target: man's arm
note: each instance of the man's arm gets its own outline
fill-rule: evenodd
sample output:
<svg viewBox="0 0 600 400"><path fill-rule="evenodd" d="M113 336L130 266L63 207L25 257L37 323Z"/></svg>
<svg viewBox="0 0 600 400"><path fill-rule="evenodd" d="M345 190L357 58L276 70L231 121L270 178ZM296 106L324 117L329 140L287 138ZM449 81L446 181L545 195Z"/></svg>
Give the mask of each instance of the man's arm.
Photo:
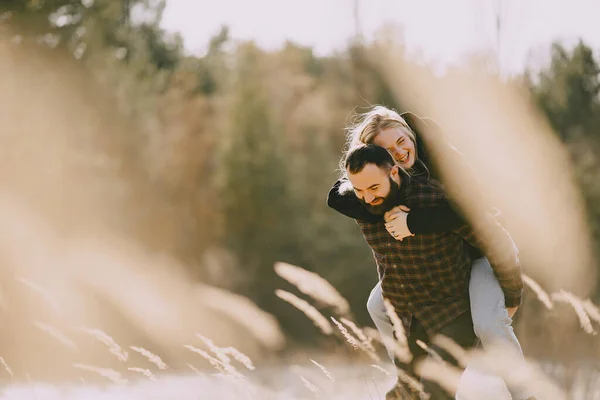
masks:
<svg viewBox="0 0 600 400"><path fill-rule="evenodd" d="M487 257L505 295L505 304L507 308L517 307L521 304L523 288L522 268L519 261L517 248L509 234L494 218L490 213L481 213L479 216L472 229L465 225L455 232L461 236L470 244L482 250Z"/></svg>

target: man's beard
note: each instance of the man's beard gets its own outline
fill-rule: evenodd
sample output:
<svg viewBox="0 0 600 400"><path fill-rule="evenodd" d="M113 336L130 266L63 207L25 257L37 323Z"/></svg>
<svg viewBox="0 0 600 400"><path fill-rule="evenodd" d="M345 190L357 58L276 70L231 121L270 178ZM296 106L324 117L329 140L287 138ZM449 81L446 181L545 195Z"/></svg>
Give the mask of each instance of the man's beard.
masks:
<svg viewBox="0 0 600 400"><path fill-rule="evenodd" d="M365 202L364 199L359 199L362 205L371 213L377 215L382 215L386 212L390 210L397 205L397 197L400 190L400 185L398 184L390 177L389 179L390 185L390 190L388 194L383 200L382 204L372 205Z"/></svg>

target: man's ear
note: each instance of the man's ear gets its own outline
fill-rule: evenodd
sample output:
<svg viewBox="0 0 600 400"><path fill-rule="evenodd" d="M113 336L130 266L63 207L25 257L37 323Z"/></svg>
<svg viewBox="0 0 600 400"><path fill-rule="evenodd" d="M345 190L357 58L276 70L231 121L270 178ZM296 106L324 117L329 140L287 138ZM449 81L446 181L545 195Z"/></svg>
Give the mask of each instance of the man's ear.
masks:
<svg viewBox="0 0 600 400"><path fill-rule="evenodd" d="M393 166L390 171L390 178L400 185L402 181L401 174L400 176L399 169L400 168L397 164Z"/></svg>

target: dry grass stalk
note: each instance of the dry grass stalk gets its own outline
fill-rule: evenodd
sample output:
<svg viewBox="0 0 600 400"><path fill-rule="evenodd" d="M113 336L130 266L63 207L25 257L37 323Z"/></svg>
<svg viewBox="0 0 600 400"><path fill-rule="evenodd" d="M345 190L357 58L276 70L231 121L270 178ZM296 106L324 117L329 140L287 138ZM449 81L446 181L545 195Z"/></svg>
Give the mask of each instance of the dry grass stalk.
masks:
<svg viewBox="0 0 600 400"><path fill-rule="evenodd" d="M356 350L362 349L363 348L359 340L352 335L348 331L344 326L344 325L337 321L334 317L330 317L331 319L338 328L348 343Z"/></svg>
<svg viewBox="0 0 600 400"><path fill-rule="evenodd" d="M375 329L366 327L364 331L367 336L373 340L380 342L384 347L393 353L395 357L396 357L403 362L411 362L412 356L408 347L405 348L401 347L397 340L393 338L383 336Z"/></svg>
<svg viewBox="0 0 600 400"><path fill-rule="evenodd" d="M160 357L143 348L134 346L130 346L130 350L131 349L143 355L151 362L156 365L159 369L163 370L168 369L168 366L164 363Z"/></svg>
<svg viewBox="0 0 600 400"><path fill-rule="evenodd" d="M415 366L415 371L418 376L436 382L445 390L449 393L456 393L460 379L462 375L462 369L457 368L445 362L436 360L427 357L424 361L418 362Z"/></svg>
<svg viewBox="0 0 600 400"><path fill-rule="evenodd" d="M333 329L330 324L328 320L314 307L304 300L299 298L293 294L289 292L279 289L274 292L278 297L294 306L305 314L324 334L329 335L333 334Z"/></svg>
<svg viewBox="0 0 600 400"><path fill-rule="evenodd" d="M600 310L589 298L581 303L586 312L590 318L598 323L600 323Z"/></svg>
<svg viewBox="0 0 600 400"><path fill-rule="evenodd" d="M520 353L508 348L501 346L496 346L480 351L472 351L470 364L483 371L501 377L510 387L526 387L540 399L553 399L562 400L566 399L564 391L538 367L531 363L523 362Z"/></svg>
<svg viewBox="0 0 600 400"><path fill-rule="evenodd" d="M243 365L249 370L254 370L255 368L253 364L251 359L246 355L233 347L229 347L225 348L220 349L226 354L230 354L237 361Z"/></svg>
<svg viewBox="0 0 600 400"><path fill-rule="evenodd" d="M350 328L352 331L361 342L364 348L374 355L379 359L376 355L376 351L372 344L372 339L367 336L362 329L357 326L354 322L349 320L345 318L340 318L340 321Z"/></svg>
<svg viewBox="0 0 600 400"><path fill-rule="evenodd" d="M64 315L63 314L62 309L58 302L55 298L49 291L38 284L26 278L18 277L16 281L28 287L40 295L43 299L46 302L50 305L54 312L60 316Z"/></svg>
<svg viewBox="0 0 600 400"><path fill-rule="evenodd" d="M34 321L32 324L42 331L57 340L66 347L76 352L79 352L78 346L63 333L59 329L48 324L37 321Z"/></svg>
<svg viewBox="0 0 600 400"><path fill-rule="evenodd" d="M230 358L227 355L222 349L215 345L213 341L210 339L200 334L196 333L196 336L202 340L207 346L217 357L220 361L227 364L231 362Z"/></svg>
<svg viewBox="0 0 600 400"><path fill-rule="evenodd" d="M227 368L228 364L225 364L219 360L209 355L209 354L202 350L190 345L184 345L184 347L191 351L200 355L208 361L214 367L219 371L224 374L227 374L228 372ZM234 367L228 366L232 368Z"/></svg>
<svg viewBox="0 0 600 400"><path fill-rule="evenodd" d="M340 315L346 315L350 310L347 300L326 280L317 274L296 266L282 262L276 262L274 268L276 273L281 277L298 288L303 293L311 297L315 300L329 306L333 307L336 313Z"/></svg>
<svg viewBox="0 0 600 400"><path fill-rule="evenodd" d="M275 317L258 308L254 303L247 298L242 296L233 294L222 289L211 287L203 284L198 292L199 299L210 308L217 311L239 323L239 324L261 342L261 344L270 349L279 349L283 347L285 342L284 336L280 330L279 325Z"/></svg>
<svg viewBox="0 0 600 400"><path fill-rule="evenodd" d="M214 367L221 373L228 376L242 380L245 378L242 374L237 371L235 367L228 363L225 363L213 357L206 352L193 346L189 345L184 345L184 347L191 351L200 355L204 358Z"/></svg>
<svg viewBox="0 0 600 400"><path fill-rule="evenodd" d="M299 375L305 387L306 387L313 393L317 395L318 395L323 392L316 386L316 385L312 383L302 375Z"/></svg>
<svg viewBox="0 0 600 400"><path fill-rule="evenodd" d="M187 363L186 365L194 372L198 375L200 376L204 376L205 375L194 366L191 364Z"/></svg>
<svg viewBox="0 0 600 400"><path fill-rule="evenodd" d="M356 324L349 320L345 318L341 318L340 321L350 328L357 338L360 344L360 349L366 353L373 361L377 363L381 362L381 360L372 344L373 339L368 337Z"/></svg>
<svg viewBox="0 0 600 400"><path fill-rule="evenodd" d="M419 392L421 400L426 400L430 398L430 394L426 393L424 390L424 386L415 378L410 376L404 371L400 369L396 368L396 372L399 379L414 391Z"/></svg>
<svg viewBox="0 0 600 400"><path fill-rule="evenodd" d="M416 344L423 349L430 355L432 356L434 360L440 362L444 362L443 358L434 350L427 345L427 344L420 340L416 340Z"/></svg>
<svg viewBox="0 0 600 400"><path fill-rule="evenodd" d="M73 364L72 366L75 368L88 371L93 372L110 380L115 383L120 384L127 384L128 380L123 378L119 372L109 368L102 368L89 365L81 364Z"/></svg>
<svg viewBox="0 0 600 400"><path fill-rule="evenodd" d="M12 370L6 362L3 357L0 357L0 362L4 368L9 374L12 377L14 377L14 374Z"/></svg>
<svg viewBox="0 0 600 400"><path fill-rule="evenodd" d="M469 352L450 338L446 336L441 334L437 334L432 338L432 343L447 351L450 355L456 359L458 363L461 367L466 368L469 361Z"/></svg>
<svg viewBox="0 0 600 400"><path fill-rule="evenodd" d="M392 324L396 338L396 340L403 351L410 355L408 360L412 359L409 348L405 329L403 323L400 319L396 313L394 308L388 298L384 298L384 305L388 316Z"/></svg>
<svg viewBox="0 0 600 400"><path fill-rule="evenodd" d="M110 353L116 356L118 360L122 362L126 362L129 356L127 352L122 349L114 340L114 339L103 331L99 329L88 328L84 327L78 327L77 329L92 336L97 340L106 345L109 349Z"/></svg>
<svg viewBox="0 0 600 400"><path fill-rule="evenodd" d="M392 374L384 368L379 365L375 364L371 364L371 368L372 367L386 375L386 376L391 377L392 377Z"/></svg>
<svg viewBox="0 0 600 400"><path fill-rule="evenodd" d="M328 370L322 365L314 360L312 359L309 360L318 367L325 375L329 379L333 382L335 382L335 380Z"/></svg>
<svg viewBox="0 0 600 400"><path fill-rule="evenodd" d="M533 291L537 296L540 301L544 304L547 309L553 309L553 304L551 300L549 295L543 290L539 284L530 277L524 274L523 275L524 283L528 285Z"/></svg>
<svg viewBox="0 0 600 400"><path fill-rule="evenodd" d="M231 347L224 348L216 346L212 340L200 334L196 333L196 336L202 340L217 357L221 362L229 364L231 363L231 359L228 356L228 354L232 356L235 360L241 363L245 367L249 370L254 370L255 368L250 358L246 355L235 348L230 346Z"/></svg>
<svg viewBox="0 0 600 400"><path fill-rule="evenodd" d="M407 338L403 323L402 322L396 313L394 307L388 299L384 299L384 304L386 311L386 313L390 319L392 323L397 340L403 345L408 346Z"/></svg>
<svg viewBox="0 0 600 400"><path fill-rule="evenodd" d="M142 368L141 368L132 367L127 369L134 372L138 372L147 377L151 380L155 381L159 380L156 377L150 370Z"/></svg>
<svg viewBox="0 0 600 400"><path fill-rule="evenodd" d="M596 335L597 333L593 328L590 319L582 302L578 297L571 293L564 290L559 291L561 292L556 293L552 293L552 299L555 301L559 301L567 303L571 305L579 319L582 329L587 333L592 335Z"/></svg>
<svg viewBox="0 0 600 400"><path fill-rule="evenodd" d="M370 327L364 327L362 330L371 342L376 341L381 343L382 342L380 333L377 329Z"/></svg>

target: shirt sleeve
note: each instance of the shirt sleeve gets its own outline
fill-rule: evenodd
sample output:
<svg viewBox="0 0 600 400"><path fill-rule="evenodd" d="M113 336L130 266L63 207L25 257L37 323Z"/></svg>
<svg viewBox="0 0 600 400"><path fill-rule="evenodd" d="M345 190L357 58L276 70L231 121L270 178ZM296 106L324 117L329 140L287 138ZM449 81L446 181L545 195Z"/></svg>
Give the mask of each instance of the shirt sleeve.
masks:
<svg viewBox="0 0 600 400"><path fill-rule="evenodd" d="M514 242L507 231L488 213L483 213L475 222L472 229L466 225L455 231L470 244L482 250L489 260L495 275L505 295L505 304L507 308L515 307L521 305L524 282L523 284L522 270L518 256L518 250Z"/></svg>
<svg viewBox="0 0 600 400"><path fill-rule="evenodd" d="M407 217L407 226L411 233L416 234L442 233L455 231L466 224L466 220L459 214L457 210L448 203L437 205L433 207L415 208L410 210Z"/></svg>

